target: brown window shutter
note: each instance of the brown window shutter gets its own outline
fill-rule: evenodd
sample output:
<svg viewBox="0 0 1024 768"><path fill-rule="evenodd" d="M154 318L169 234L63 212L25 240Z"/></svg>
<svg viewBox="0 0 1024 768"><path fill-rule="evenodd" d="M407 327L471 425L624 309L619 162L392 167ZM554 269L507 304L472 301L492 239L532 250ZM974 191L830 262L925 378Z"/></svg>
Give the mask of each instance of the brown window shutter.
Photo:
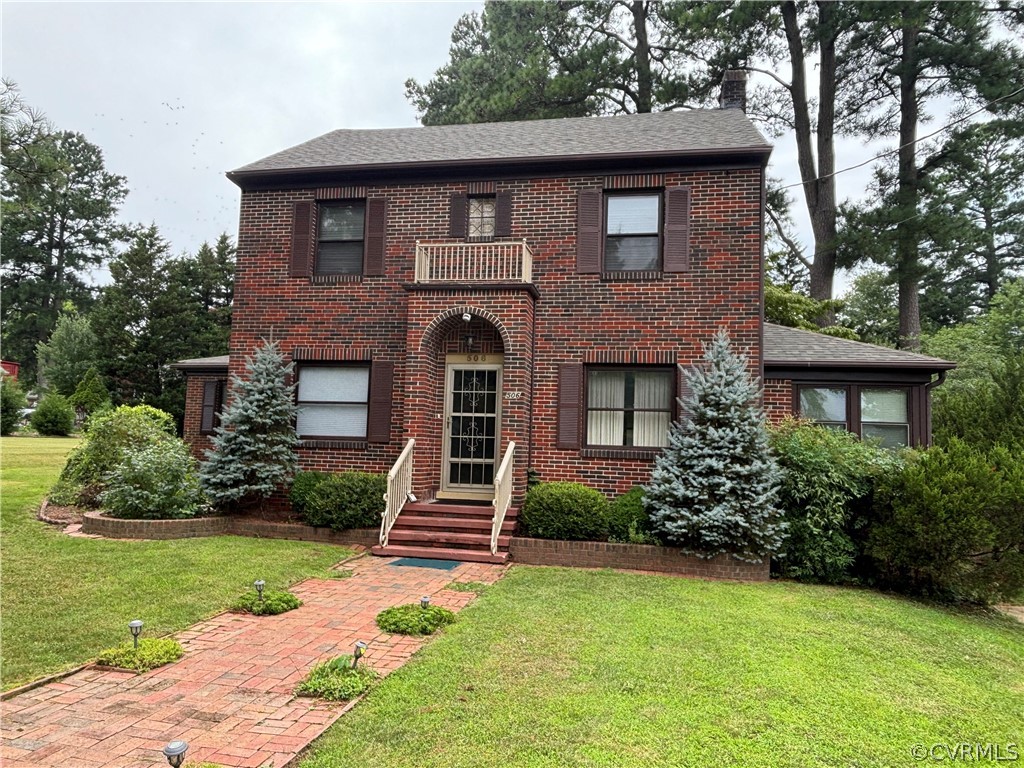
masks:
<svg viewBox="0 0 1024 768"><path fill-rule="evenodd" d="M672 187L666 190L666 203L663 272L685 272L690 270L690 205L691 195L689 187Z"/></svg>
<svg viewBox="0 0 1024 768"><path fill-rule="evenodd" d="M314 204L308 200L294 203L293 212L293 225L289 276L294 277L309 277L312 273L313 241L313 228Z"/></svg>
<svg viewBox="0 0 1024 768"><path fill-rule="evenodd" d="M450 210L450 237L462 239L466 237L468 228L468 199L466 194L462 193L454 193L451 195Z"/></svg>
<svg viewBox="0 0 1024 768"><path fill-rule="evenodd" d="M363 274L369 276L382 276L385 272L386 226L387 210L387 200L380 198L367 200L366 209L366 232L365 236Z"/></svg>
<svg viewBox="0 0 1024 768"><path fill-rule="evenodd" d="M601 273L602 220L602 189L584 189L579 191L577 205L577 272L582 274Z"/></svg>
<svg viewBox="0 0 1024 768"><path fill-rule="evenodd" d="M692 413L688 405L693 393L691 385L689 384L688 375L693 373L693 368L684 368L681 364L678 368L678 402L679 408L678 419L681 423L685 423L691 420Z"/></svg>
<svg viewBox="0 0 1024 768"><path fill-rule="evenodd" d="M201 411L201 417L200 434L209 434L213 433L215 426L215 421L218 410L218 401L222 382L218 381L208 381L203 384L203 393Z"/></svg>
<svg viewBox="0 0 1024 768"><path fill-rule="evenodd" d="M564 364L559 366L558 405L558 424L557 447L561 449L576 449L580 448L580 442L583 383L583 366L576 364Z"/></svg>
<svg viewBox="0 0 1024 768"><path fill-rule="evenodd" d="M394 363L387 361L374 361L371 367L370 378L370 396L368 406L367 441L375 443L386 443L390 441L391 419L394 371Z"/></svg>
<svg viewBox="0 0 1024 768"><path fill-rule="evenodd" d="M511 192L507 191L498 191L495 197L495 238L510 238L512 233L512 199Z"/></svg>

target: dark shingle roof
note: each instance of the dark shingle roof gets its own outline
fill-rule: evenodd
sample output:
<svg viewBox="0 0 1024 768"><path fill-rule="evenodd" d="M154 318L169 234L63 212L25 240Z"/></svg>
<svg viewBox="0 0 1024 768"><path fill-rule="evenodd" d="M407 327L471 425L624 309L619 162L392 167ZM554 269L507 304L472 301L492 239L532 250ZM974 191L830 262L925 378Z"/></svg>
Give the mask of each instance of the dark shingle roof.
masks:
<svg viewBox="0 0 1024 768"><path fill-rule="evenodd" d="M835 337L804 330L765 323L764 328L764 360L766 365L797 367L819 367L910 368L940 370L955 368L955 363L928 356Z"/></svg>
<svg viewBox="0 0 1024 768"><path fill-rule="evenodd" d="M188 359L179 361L170 365L170 367L176 369L184 371L195 370L220 369L227 370L229 363L229 355L211 357Z"/></svg>
<svg viewBox="0 0 1024 768"><path fill-rule="evenodd" d="M707 109L646 114L386 129L346 129L333 131L235 170L229 176L323 168L356 168L395 165L423 165L564 158L568 157L679 154L704 154L710 152L747 150L766 154L772 148L740 109Z"/></svg>

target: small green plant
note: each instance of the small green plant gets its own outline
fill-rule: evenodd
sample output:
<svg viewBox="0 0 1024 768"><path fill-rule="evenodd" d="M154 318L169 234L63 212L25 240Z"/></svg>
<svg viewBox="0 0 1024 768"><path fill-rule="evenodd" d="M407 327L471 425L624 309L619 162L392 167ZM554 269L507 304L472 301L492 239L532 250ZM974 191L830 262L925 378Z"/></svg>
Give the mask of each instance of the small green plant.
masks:
<svg viewBox="0 0 1024 768"><path fill-rule="evenodd" d="M184 651L181 645L175 640L168 638L156 639L149 638L139 640L137 649L132 642L125 642L118 646L107 649L101 652L97 661L101 665L140 672L145 672L178 660L183 656Z"/></svg>
<svg viewBox="0 0 1024 768"><path fill-rule="evenodd" d="M242 595L232 606L232 610L250 613L256 615L277 615L300 607L303 603L295 595L286 591L265 591L261 601L256 591L251 591Z"/></svg>
<svg viewBox="0 0 1024 768"><path fill-rule="evenodd" d="M176 437L161 440L136 452L125 452L121 463L111 472L103 477L107 489L98 496L104 508L111 516L132 519L171 519L193 517L200 511L204 500L199 481L196 463L185 443Z"/></svg>
<svg viewBox="0 0 1024 768"><path fill-rule="evenodd" d="M9 435L15 430L21 418L21 411L27 407L26 397L17 380L5 374L0 374L0 435Z"/></svg>
<svg viewBox="0 0 1024 768"><path fill-rule="evenodd" d="M546 539L604 541L608 535L608 501L602 493L579 483L551 482L538 484L528 492L519 517L519 523L526 535Z"/></svg>
<svg viewBox="0 0 1024 768"><path fill-rule="evenodd" d="M453 612L442 607L434 606L422 607L418 604L407 604L386 609L378 614L376 618L377 626L383 631L394 634L398 634L419 636L432 634L437 630L454 622L455 616Z"/></svg>
<svg viewBox="0 0 1024 768"><path fill-rule="evenodd" d="M365 692L378 677L377 673L363 664L352 669L352 656L344 655L329 661L318 664L310 672L306 678L296 689L296 695L316 697L333 701L342 701L354 698Z"/></svg>
<svg viewBox="0 0 1024 768"><path fill-rule="evenodd" d="M332 579L344 579L352 577L355 573L351 570L347 569L333 569L328 572L327 578Z"/></svg>
<svg viewBox="0 0 1024 768"><path fill-rule="evenodd" d="M477 594L481 594L487 590L489 586L480 582L463 582L453 581L446 586L445 589L458 592L469 592Z"/></svg>
<svg viewBox="0 0 1024 768"><path fill-rule="evenodd" d="M68 436L74 428L75 418L75 411L66 398L56 393L49 393L43 397L30 420L31 425L40 435L49 436Z"/></svg>

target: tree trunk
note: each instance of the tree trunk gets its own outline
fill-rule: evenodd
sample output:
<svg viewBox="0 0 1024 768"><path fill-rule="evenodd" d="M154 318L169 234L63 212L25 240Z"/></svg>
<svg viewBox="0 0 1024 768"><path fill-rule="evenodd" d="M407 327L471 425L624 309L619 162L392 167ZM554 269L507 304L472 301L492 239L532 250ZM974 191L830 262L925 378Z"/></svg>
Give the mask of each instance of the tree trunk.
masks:
<svg viewBox="0 0 1024 768"><path fill-rule="evenodd" d="M651 55L647 25L648 17L648 11L644 0L634 0L630 6L633 19L636 43L634 55L637 78L637 98L636 109L637 113L651 113L653 106L653 81L651 65Z"/></svg>
<svg viewBox="0 0 1024 768"><path fill-rule="evenodd" d="M816 132L811 123L804 61L805 55L796 2L783 2L781 10L792 68L791 92L798 157L798 163L814 240L814 253L810 271L810 296L818 301L832 299L836 263L835 244L837 231L834 168L834 143L836 76L836 36L833 3L826 1L817 3L819 18L820 81ZM815 319L822 327L835 321L831 312ZM814 136L818 158L815 162Z"/></svg>
<svg viewBox="0 0 1024 768"><path fill-rule="evenodd" d="M905 8L902 14L902 50L900 64L900 146L898 156L897 222L896 262L899 296L899 347L908 350L919 350L921 327L920 323L919 292L920 269L918 249L918 223L916 219L919 195L916 156L917 124L919 107L916 90L918 74L917 45L920 28L913 16L915 9Z"/></svg>

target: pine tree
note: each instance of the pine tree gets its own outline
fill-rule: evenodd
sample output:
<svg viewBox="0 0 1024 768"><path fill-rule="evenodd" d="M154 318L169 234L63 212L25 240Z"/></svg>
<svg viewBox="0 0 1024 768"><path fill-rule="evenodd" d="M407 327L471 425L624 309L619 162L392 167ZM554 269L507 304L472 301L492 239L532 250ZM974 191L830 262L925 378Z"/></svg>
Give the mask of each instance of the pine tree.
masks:
<svg viewBox="0 0 1024 768"><path fill-rule="evenodd" d="M691 393L680 402L689 416L673 425L666 450L657 458L644 501L656 535L690 553L707 558L726 553L747 562L759 562L767 554L778 549L783 539L785 524L780 521L776 501L781 473L769 450L758 384L749 374L747 358L732 351L727 333L721 329L705 348L704 365L686 374Z"/></svg>
<svg viewBox="0 0 1024 768"><path fill-rule="evenodd" d="M95 366L91 366L88 370L69 399L70 404L75 408L80 417L84 418L99 409L110 405L110 395Z"/></svg>
<svg viewBox="0 0 1024 768"><path fill-rule="evenodd" d="M207 459L201 464L200 477L204 490L213 504L219 507L254 503L260 506L281 486L289 481L297 467L297 437L294 426L296 411L293 394L295 386L285 383L292 370L292 364L285 364L284 357L277 344L265 341L246 362L245 378L232 377L228 404L221 416L221 422L213 438L213 449L206 452Z"/></svg>

